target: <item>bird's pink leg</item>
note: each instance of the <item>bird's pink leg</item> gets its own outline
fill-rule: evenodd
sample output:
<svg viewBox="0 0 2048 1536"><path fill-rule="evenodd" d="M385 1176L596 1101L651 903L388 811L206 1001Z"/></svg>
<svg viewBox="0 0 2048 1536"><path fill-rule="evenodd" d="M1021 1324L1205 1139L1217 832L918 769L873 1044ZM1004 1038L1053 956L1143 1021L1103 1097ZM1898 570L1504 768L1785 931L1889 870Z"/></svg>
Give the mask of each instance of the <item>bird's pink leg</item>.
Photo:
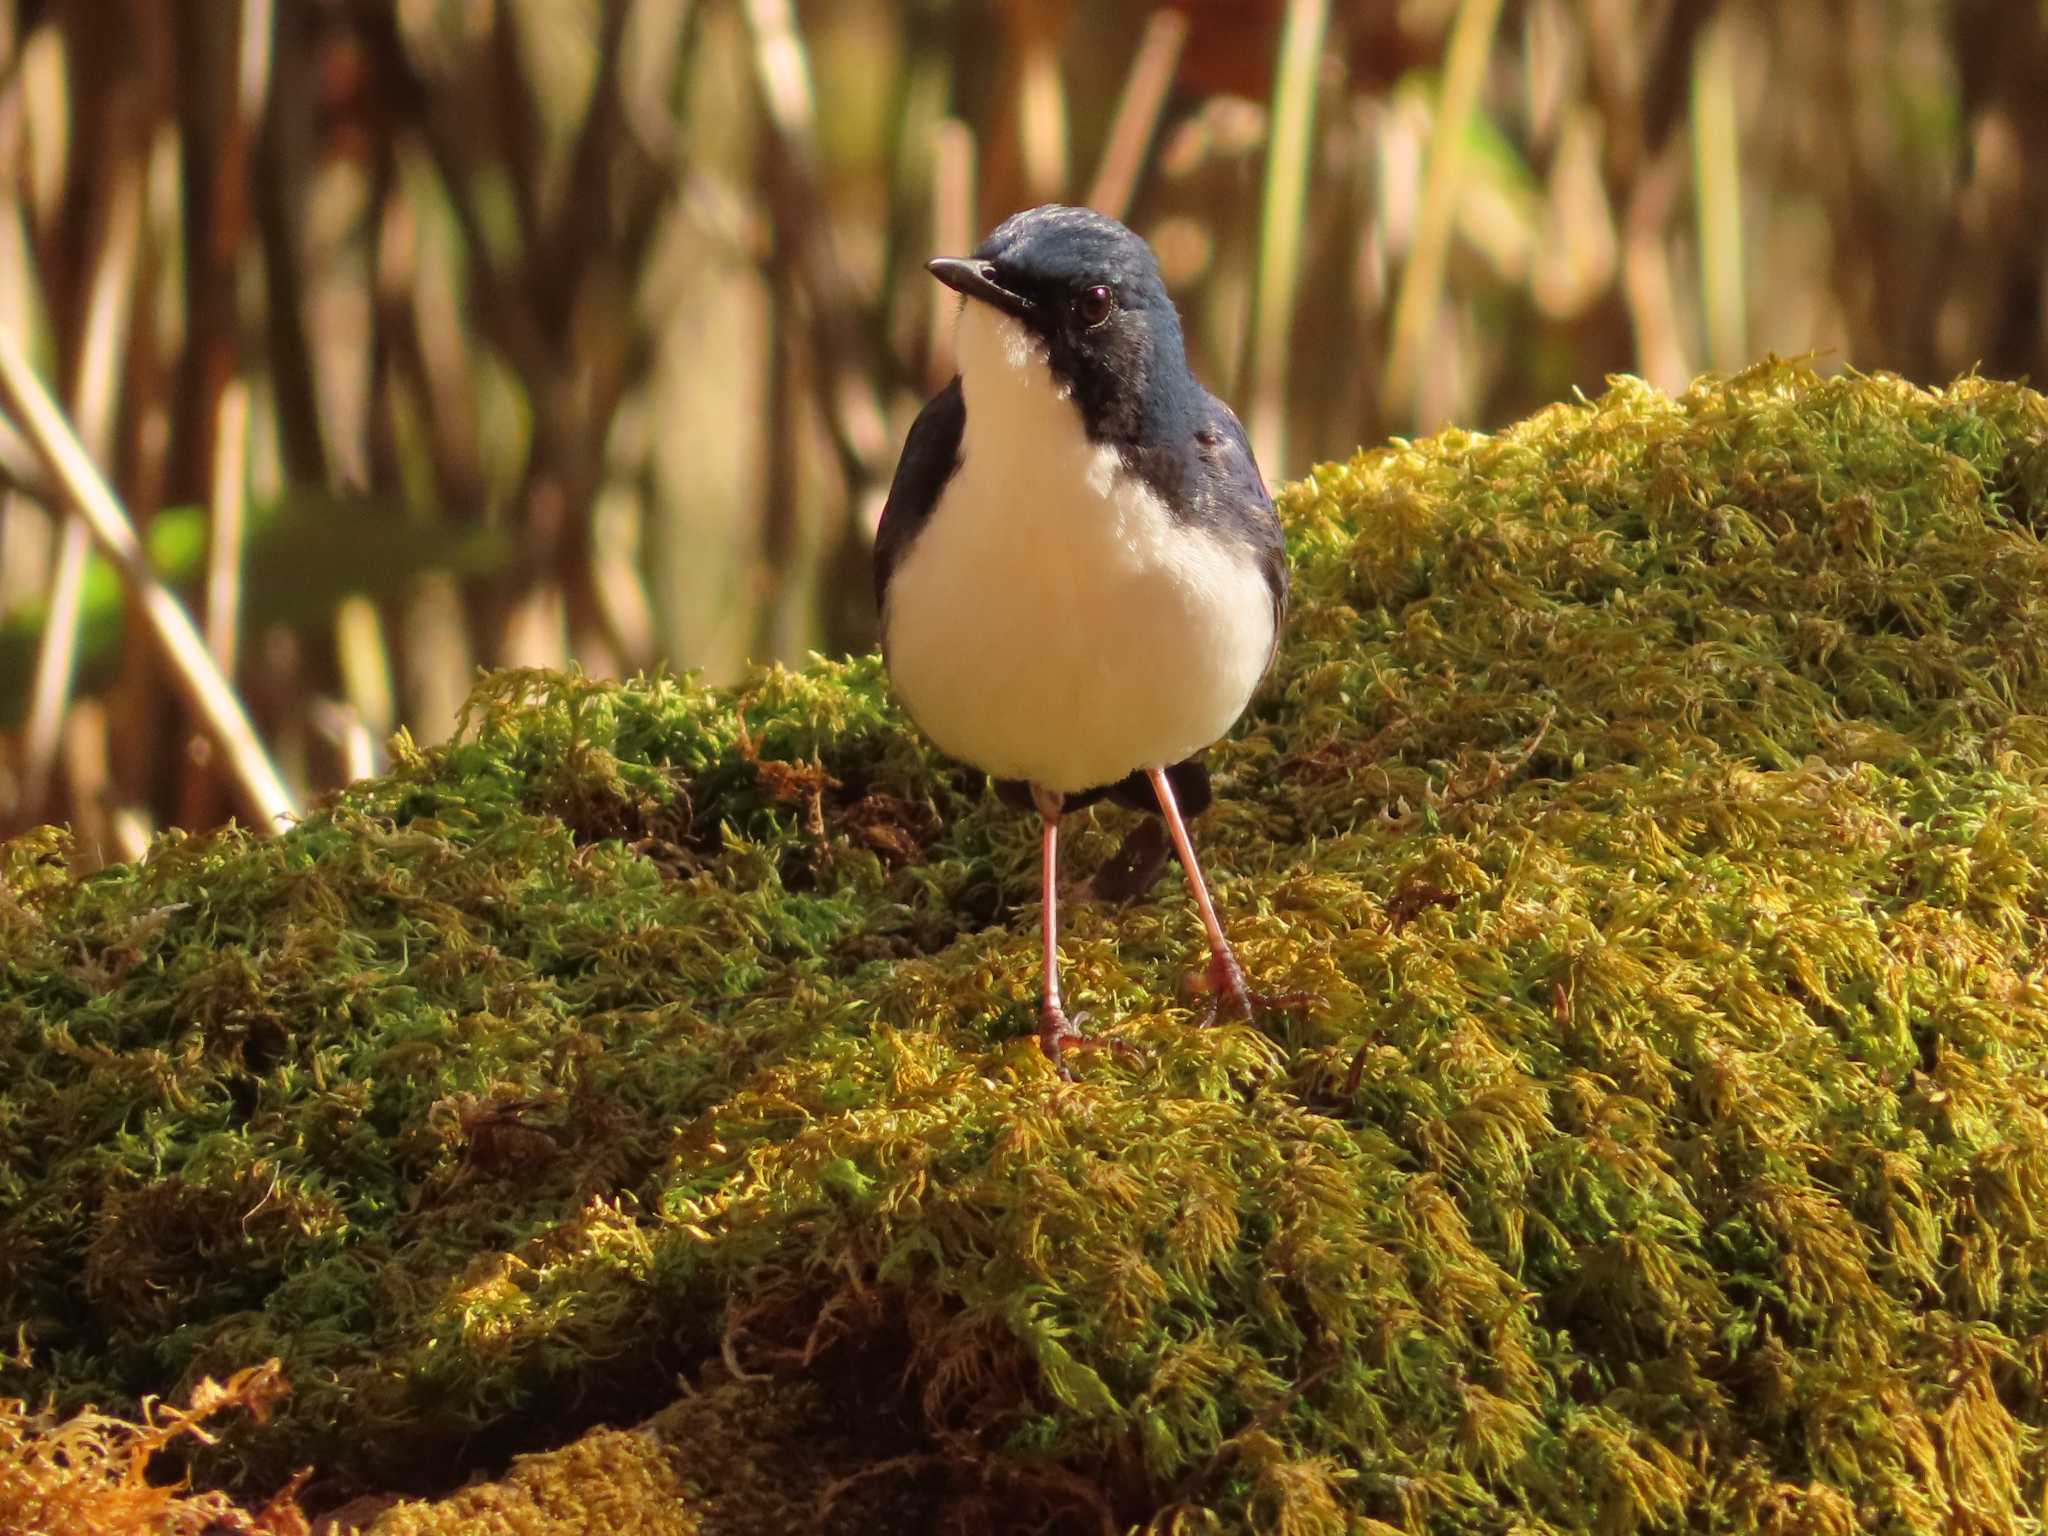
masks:
<svg viewBox="0 0 2048 1536"><path fill-rule="evenodd" d="M1040 1012L1039 1042L1044 1053L1063 1077L1072 1078L1062 1053L1065 1044L1086 1039L1065 1015L1060 997L1057 937L1057 839L1064 797L1034 784L1031 791L1043 821L1042 856L1043 1001Z"/></svg>
<svg viewBox="0 0 2048 1536"><path fill-rule="evenodd" d="M1146 770L1205 928L1210 954L1206 980L1211 1003L1203 1023L1213 1023L1222 1007L1249 1020L1256 1006L1299 1008L1314 1000L1307 994L1263 995L1252 992L1221 926L1168 777L1162 768Z"/></svg>

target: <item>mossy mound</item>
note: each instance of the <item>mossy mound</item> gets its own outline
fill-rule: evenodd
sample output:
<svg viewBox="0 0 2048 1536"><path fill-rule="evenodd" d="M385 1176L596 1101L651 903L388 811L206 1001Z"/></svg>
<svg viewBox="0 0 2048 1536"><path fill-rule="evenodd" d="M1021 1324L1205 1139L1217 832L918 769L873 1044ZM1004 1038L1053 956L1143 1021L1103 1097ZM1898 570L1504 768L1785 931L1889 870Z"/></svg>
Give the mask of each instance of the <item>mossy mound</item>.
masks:
<svg viewBox="0 0 2048 1536"><path fill-rule="evenodd" d="M766 1379L812 1406L749 1420L756 1461L798 1466L821 1423L850 1436L816 1505L889 1499L888 1529L1384 1531L2025 1531L2043 1518L2048 1376L2048 401L1974 378L1939 392L1773 364L1670 400L1630 381L1491 437L1455 432L1322 469L1284 495L1298 600L1275 680L1217 763L1220 801L1196 832L1253 978L1322 999L1305 1017L1197 1032L1177 996L1201 936L1176 886L1127 909L1077 905L1064 941L1070 999L1137 1054L1089 1053L1065 1086L1030 1045L1035 828L926 753L901 725L873 659L762 678L741 693L506 674L483 685L461 738L348 793L281 838L165 839L145 864L73 879L54 833L11 846L0 904L0 1303L29 1351L6 1390L117 1406L277 1356L294 1395L197 1455L197 1474L258 1495L310 1465L309 1502L361 1488L432 1491L676 1399ZM1075 868L1108 851L1124 819L1106 808L1078 828Z"/></svg>

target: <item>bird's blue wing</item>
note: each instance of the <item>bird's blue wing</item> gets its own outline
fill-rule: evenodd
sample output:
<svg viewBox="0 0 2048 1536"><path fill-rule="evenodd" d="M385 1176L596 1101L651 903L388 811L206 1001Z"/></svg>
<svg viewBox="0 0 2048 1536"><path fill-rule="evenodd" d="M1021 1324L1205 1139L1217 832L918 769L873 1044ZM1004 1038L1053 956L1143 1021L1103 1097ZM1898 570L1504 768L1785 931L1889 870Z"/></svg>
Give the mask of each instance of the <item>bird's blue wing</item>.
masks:
<svg viewBox="0 0 2048 1536"><path fill-rule="evenodd" d="M909 430L876 534L873 571L877 611L885 609L887 588L894 570L927 521L945 485L957 468L965 418L964 400L958 375L925 405Z"/></svg>
<svg viewBox="0 0 2048 1536"><path fill-rule="evenodd" d="M1273 600L1274 650L1267 662L1269 669L1277 650L1288 604L1289 580L1283 532L1243 427L1229 406L1211 395L1205 417L1195 434L1198 448L1198 482L1189 498L1193 522L1251 545Z"/></svg>

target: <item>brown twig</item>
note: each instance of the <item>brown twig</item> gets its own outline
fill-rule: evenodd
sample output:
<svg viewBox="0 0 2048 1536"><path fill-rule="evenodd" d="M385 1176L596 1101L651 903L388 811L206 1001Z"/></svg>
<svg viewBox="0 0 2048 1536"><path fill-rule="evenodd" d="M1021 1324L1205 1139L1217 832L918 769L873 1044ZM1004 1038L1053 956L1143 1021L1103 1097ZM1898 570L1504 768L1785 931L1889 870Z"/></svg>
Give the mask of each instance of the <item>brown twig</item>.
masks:
<svg viewBox="0 0 2048 1536"><path fill-rule="evenodd" d="M254 148L252 197L263 262L268 361L277 434L286 480L303 484L326 484L328 467L305 303L306 285L302 249L309 178L301 172L311 159L317 89L313 40L319 13L311 6L287 4L275 8L268 64L269 90Z"/></svg>
<svg viewBox="0 0 2048 1536"><path fill-rule="evenodd" d="M771 452L762 473L760 554L761 564L753 655L763 660L783 653L784 623L798 545L799 468L794 453ZM794 334L795 280L786 251L779 240L769 268L770 298L766 430L770 444L796 441L800 427L799 405L800 373Z"/></svg>
<svg viewBox="0 0 2048 1536"><path fill-rule="evenodd" d="M595 251L607 254L617 251L618 222L615 214L614 173L631 147L620 97L623 49L629 10L624 0L605 0L600 24L597 69L588 104L570 150L560 203L542 250L536 252L536 278L547 303L556 309L560 340L567 340L575 293Z"/></svg>
<svg viewBox="0 0 2048 1536"><path fill-rule="evenodd" d="M1491 793L1527 765L1541 746L1555 720L1556 708L1553 704L1546 711L1531 737L1509 757L1494 757L1487 773L1482 779L1466 785L1454 785L1447 782L1444 791L1435 801L1437 809L1442 810L1457 806Z"/></svg>

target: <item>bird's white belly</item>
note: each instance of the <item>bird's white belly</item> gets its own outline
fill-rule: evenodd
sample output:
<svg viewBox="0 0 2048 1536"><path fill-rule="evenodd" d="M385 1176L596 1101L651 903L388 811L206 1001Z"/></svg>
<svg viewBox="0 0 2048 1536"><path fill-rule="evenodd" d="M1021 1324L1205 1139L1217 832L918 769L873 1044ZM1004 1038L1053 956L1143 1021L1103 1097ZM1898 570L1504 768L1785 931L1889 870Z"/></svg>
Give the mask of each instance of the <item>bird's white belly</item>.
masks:
<svg viewBox="0 0 2048 1536"><path fill-rule="evenodd" d="M1006 398L963 367L967 417L960 468L891 576L883 642L894 689L917 724L941 750L989 772L1070 793L1116 781L1136 769L1168 766L1206 747L1228 731L1251 697L1271 652L1274 618L1271 594L1251 552L1174 520L1156 494L1124 470L1114 451L1089 443L1070 401Z"/></svg>

